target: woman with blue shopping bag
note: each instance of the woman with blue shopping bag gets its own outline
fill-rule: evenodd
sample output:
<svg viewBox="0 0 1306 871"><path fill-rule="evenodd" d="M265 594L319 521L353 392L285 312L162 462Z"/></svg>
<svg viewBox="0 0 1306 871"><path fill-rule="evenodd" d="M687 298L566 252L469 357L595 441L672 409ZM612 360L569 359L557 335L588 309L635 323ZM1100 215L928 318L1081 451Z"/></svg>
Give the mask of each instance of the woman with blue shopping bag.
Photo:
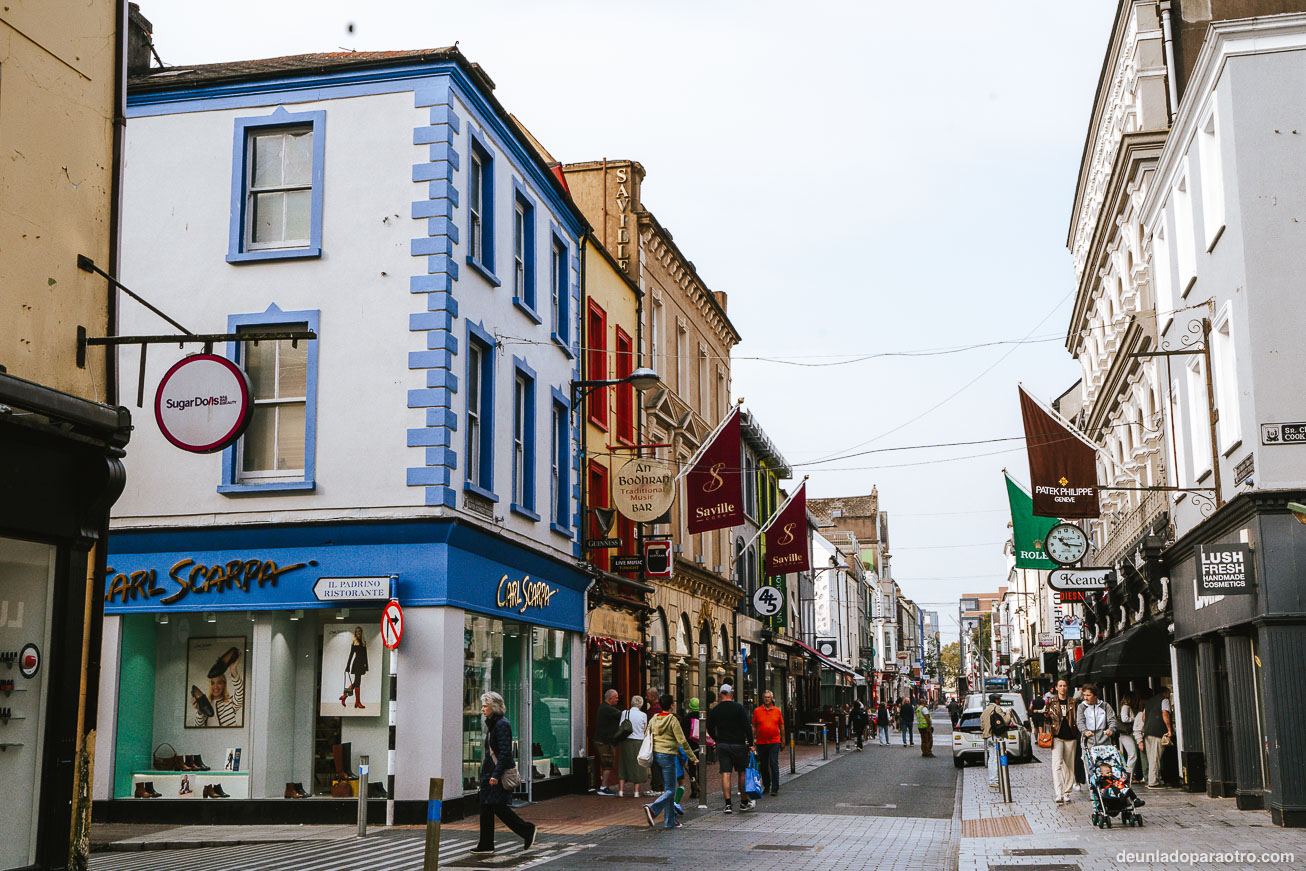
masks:
<svg viewBox="0 0 1306 871"><path fill-rule="evenodd" d="M663 694L659 700L661 711L650 720L647 729L652 738L653 761L662 771L664 792L656 801L643 807L650 827L656 825L657 814L663 814L666 829L678 828L682 826L676 818L675 795L677 788L679 753L683 750L688 760L695 763L697 759L677 719L674 715L674 698L669 694Z"/></svg>

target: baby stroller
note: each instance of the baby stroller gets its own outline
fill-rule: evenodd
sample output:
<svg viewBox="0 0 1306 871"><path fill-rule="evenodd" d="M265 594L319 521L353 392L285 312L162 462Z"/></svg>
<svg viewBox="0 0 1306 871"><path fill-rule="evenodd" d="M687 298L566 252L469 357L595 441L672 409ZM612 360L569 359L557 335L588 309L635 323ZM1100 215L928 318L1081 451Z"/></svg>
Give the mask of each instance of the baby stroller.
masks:
<svg viewBox="0 0 1306 871"><path fill-rule="evenodd" d="M1133 797L1129 773L1117 748L1109 744L1088 747L1084 755L1085 773L1089 784L1094 805L1093 824L1099 828L1111 828L1112 818L1118 815L1123 824L1129 826L1142 826L1142 816L1134 809L1144 803ZM1104 764L1109 765L1111 770L1110 780L1114 783L1099 785L1100 769Z"/></svg>

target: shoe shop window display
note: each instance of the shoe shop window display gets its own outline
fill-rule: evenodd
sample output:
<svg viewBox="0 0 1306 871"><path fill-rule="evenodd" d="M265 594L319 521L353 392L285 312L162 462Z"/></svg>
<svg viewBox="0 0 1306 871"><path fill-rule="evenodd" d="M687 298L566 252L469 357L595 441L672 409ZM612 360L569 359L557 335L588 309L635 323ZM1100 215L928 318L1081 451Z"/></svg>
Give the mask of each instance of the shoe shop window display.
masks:
<svg viewBox="0 0 1306 871"><path fill-rule="evenodd" d="M364 754L384 761L388 744L385 689L386 670L379 609L314 609L108 614L105 638L117 637L118 657L112 796L128 800L181 800L351 798L357 795L357 758ZM369 794L384 798L384 785L375 783Z"/></svg>

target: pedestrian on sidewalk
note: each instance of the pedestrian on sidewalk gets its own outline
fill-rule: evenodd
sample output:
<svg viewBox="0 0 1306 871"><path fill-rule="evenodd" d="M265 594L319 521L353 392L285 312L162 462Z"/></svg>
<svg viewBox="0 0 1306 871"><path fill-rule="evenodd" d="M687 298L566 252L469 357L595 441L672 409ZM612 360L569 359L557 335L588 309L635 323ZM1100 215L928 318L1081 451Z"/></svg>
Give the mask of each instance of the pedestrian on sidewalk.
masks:
<svg viewBox="0 0 1306 871"><path fill-rule="evenodd" d="M1150 691L1144 690L1136 694L1137 702L1132 730L1132 736L1138 752L1138 769L1136 773L1135 781L1145 783L1147 770L1146 753L1145 749L1146 743L1144 732L1145 720L1145 711L1150 700Z"/></svg>
<svg viewBox="0 0 1306 871"><path fill-rule="evenodd" d="M621 741L618 760L619 768L619 782L618 797L624 797L627 784L632 785L634 797L639 798L641 786L649 781L649 770L638 763L638 755L643 742L649 717L643 712L644 700L641 695L633 695L631 699L630 707L622 717L631 723L631 731L628 737Z"/></svg>
<svg viewBox="0 0 1306 871"><path fill-rule="evenodd" d="M933 743L933 729L931 708L928 702L923 702L916 708L916 725L920 733L922 756L928 758L935 757L932 751Z"/></svg>
<svg viewBox="0 0 1306 871"><path fill-rule="evenodd" d="M610 688L605 692L603 701L597 709L595 721L595 739L598 774L597 795L613 798L616 794L611 788L611 784L616 778L616 760L618 745L621 739L618 734L622 720L621 712L618 708L619 695L616 689Z"/></svg>
<svg viewBox="0 0 1306 871"><path fill-rule="evenodd" d="M914 734L915 719L914 716L915 712L911 699L907 698L901 704L899 710L899 723L902 733L902 741L904 746L915 745Z"/></svg>
<svg viewBox="0 0 1306 871"><path fill-rule="evenodd" d="M962 704L958 699L954 698L948 702L947 708L953 728L955 729L962 713Z"/></svg>
<svg viewBox="0 0 1306 871"><path fill-rule="evenodd" d="M762 705L753 710L752 724L755 735L763 794L778 795L779 777L779 753L784 741L785 729L782 711L774 703L774 697L772 691L765 691L762 697Z"/></svg>
<svg viewBox="0 0 1306 871"><path fill-rule="evenodd" d="M523 839L526 851L532 847L536 836L537 826L522 819L508 804L512 794L503 784L505 773L516 767L512 746L513 742L511 725L506 716L506 706L503 698L498 692L485 692L480 697L482 714L486 725L483 757L479 781L480 817L480 836L476 846L470 853L478 855L492 854L494 850L494 820L496 816L512 831Z"/></svg>
<svg viewBox="0 0 1306 871"><path fill-rule="evenodd" d="M690 762L696 762L697 758L689 744L679 721L674 715L674 698L668 693L664 693L659 700L659 713L655 714L647 727L653 738L654 762L662 771L663 792L657 800L643 808L650 827L654 826L659 812L664 815L665 829L680 828L675 800L677 785L677 766L679 753L683 750Z"/></svg>
<svg viewBox="0 0 1306 871"><path fill-rule="evenodd" d="M865 706L860 699L856 701L852 714L852 725L856 741L856 750L863 751L865 734L870 721L870 714Z"/></svg>
<svg viewBox="0 0 1306 871"><path fill-rule="evenodd" d="M886 746L889 744L889 733L890 713L887 705L883 699L878 704L876 711L876 720L877 730L879 734L879 744Z"/></svg>
<svg viewBox="0 0 1306 871"><path fill-rule="evenodd" d="M1173 743L1173 715L1170 697L1172 689L1168 686L1162 686L1149 701L1145 710L1143 730L1147 755L1147 787L1152 788L1165 788L1161 775L1162 759L1165 749Z"/></svg>
<svg viewBox="0 0 1306 871"><path fill-rule="evenodd" d="M1117 717L1119 725L1119 732L1118 739L1120 747L1125 755L1125 765L1131 779L1136 779L1136 765L1138 754L1138 745L1134 734L1134 723L1138 716L1139 706L1138 698L1136 692L1130 691L1122 697Z"/></svg>
<svg viewBox="0 0 1306 871"><path fill-rule="evenodd" d="M744 774L747 770L753 745L753 735L749 719L743 707L734 700L734 691L731 685L725 684L720 687L720 701L708 712L707 729L709 735L715 741L722 779L724 806L725 813L732 813L731 773L738 773L738 789L740 797L740 809L744 811L752 809L753 805L744 792Z"/></svg>
<svg viewBox="0 0 1306 871"><path fill-rule="evenodd" d="M1045 729L1053 735L1052 764L1054 799L1058 804L1070 801L1072 787L1074 783L1074 761L1077 755L1078 733L1068 682L1063 678L1057 681L1054 694L1044 707Z"/></svg>
<svg viewBox="0 0 1306 871"><path fill-rule="evenodd" d="M697 757L700 753L699 727L700 705L698 697L693 697L689 701L684 712L677 715L686 736L693 751ZM686 772L689 778L691 792L690 797L695 799L698 795L698 786L700 774L698 762L689 762L686 766Z"/></svg>
<svg viewBox="0 0 1306 871"><path fill-rule="evenodd" d="M1005 740L1010 723L1010 717L1001 704L1001 694L994 693L989 696L989 702L981 714L981 733L985 740L986 758L990 787L999 787L998 774L1000 748L1000 742Z"/></svg>

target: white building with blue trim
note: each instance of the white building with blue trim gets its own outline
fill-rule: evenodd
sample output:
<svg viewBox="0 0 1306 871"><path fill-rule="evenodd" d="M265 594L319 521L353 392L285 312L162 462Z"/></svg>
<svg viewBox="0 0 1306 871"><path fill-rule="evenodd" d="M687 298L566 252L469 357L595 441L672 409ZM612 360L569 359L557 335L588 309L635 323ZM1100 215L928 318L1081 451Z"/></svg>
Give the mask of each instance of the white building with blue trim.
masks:
<svg viewBox="0 0 1306 871"><path fill-rule="evenodd" d="M424 820L429 777L444 777L446 805L475 790L481 751L480 693L494 689L506 698L527 791L537 797L576 788L584 746L583 633L587 579L578 567L577 437L568 396L578 370L580 247L587 226L554 171L495 97L490 79L454 48L415 52L337 53L148 71L130 79L125 157L121 281L195 333L243 335L214 349L241 364L252 382L252 425L236 444L217 454L187 454L168 443L149 414L139 415L125 493L116 507L110 548L95 792L106 818L186 817L180 772L160 770L157 756L200 757L214 770L240 747L239 772L198 771L190 779L247 800L226 814L260 819L326 817L344 803L360 754L370 755L372 784L386 781L390 661L380 643L380 600L319 600L324 578L392 578L405 615L395 716L395 799ZM134 346L118 353L125 384L142 368L148 389L194 346L153 345L144 362ZM123 296L119 335L173 333L157 316ZM312 329L316 341L245 340L243 334ZM169 801L134 799L145 782ZM287 801L297 783L311 800Z"/></svg>

